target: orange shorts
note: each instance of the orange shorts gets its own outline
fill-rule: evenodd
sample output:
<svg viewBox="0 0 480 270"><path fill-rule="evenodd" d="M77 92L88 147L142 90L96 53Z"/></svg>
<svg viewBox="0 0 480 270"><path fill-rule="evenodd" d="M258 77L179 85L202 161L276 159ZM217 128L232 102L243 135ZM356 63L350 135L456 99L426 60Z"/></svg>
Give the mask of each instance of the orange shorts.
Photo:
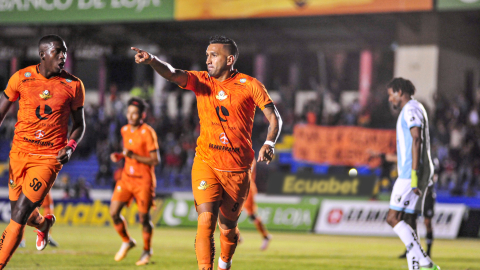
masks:
<svg viewBox="0 0 480 270"><path fill-rule="evenodd" d="M219 171L212 168L206 163L199 158L195 157L192 169L192 188L196 206L209 202L222 201L220 208L220 211L224 217L230 220L236 221L240 214L248 193L250 186L251 170L238 172L229 172Z"/></svg>
<svg viewBox="0 0 480 270"><path fill-rule="evenodd" d="M42 207L46 208L50 208L53 209L54 202L51 196L50 192L48 193L47 193L45 197L41 206Z"/></svg>
<svg viewBox="0 0 480 270"><path fill-rule="evenodd" d="M128 206L134 197L135 199L140 213L148 213L150 209L153 205L153 200L155 196L155 191L153 185L149 184L139 183L137 179L133 178L123 175L121 180L117 181L112 197L111 201L117 201L126 202Z"/></svg>
<svg viewBox="0 0 480 270"><path fill-rule="evenodd" d="M55 156L47 156L35 155L22 152L10 152L9 177L9 199L12 201L17 201L21 193L22 193L31 201L35 203L41 202L54 184L56 178L62 167L62 165L56 160Z"/></svg>
<svg viewBox="0 0 480 270"><path fill-rule="evenodd" d="M257 187L254 181L251 181L250 184L250 190L247 198L244 204L243 208L247 213L250 216L256 213L257 209L257 206L255 202L254 198L258 191L257 192Z"/></svg>

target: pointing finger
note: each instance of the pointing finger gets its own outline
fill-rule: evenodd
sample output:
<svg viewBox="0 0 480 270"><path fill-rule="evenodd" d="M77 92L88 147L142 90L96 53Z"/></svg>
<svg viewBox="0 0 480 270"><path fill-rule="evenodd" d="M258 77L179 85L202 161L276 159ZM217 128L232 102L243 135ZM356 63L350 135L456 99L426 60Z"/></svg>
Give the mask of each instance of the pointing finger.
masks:
<svg viewBox="0 0 480 270"><path fill-rule="evenodd" d="M132 47L130 48L138 53L142 52L141 51L141 50L135 47Z"/></svg>

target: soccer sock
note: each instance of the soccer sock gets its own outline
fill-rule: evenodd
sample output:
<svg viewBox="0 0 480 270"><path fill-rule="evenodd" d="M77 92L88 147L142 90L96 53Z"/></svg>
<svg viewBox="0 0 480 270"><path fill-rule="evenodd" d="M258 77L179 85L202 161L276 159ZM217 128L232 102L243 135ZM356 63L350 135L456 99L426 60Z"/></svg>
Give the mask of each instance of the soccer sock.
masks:
<svg viewBox="0 0 480 270"><path fill-rule="evenodd" d="M122 215L121 217L120 215L121 222L117 223L119 224L114 224L114 227L115 229L122 239L123 242L128 242L130 241L130 237L127 231L127 225L125 220Z"/></svg>
<svg viewBox="0 0 480 270"><path fill-rule="evenodd" d="M432 263L431 259L426 255L418 241L418 239L415 233L411 227L406 223L404 221L400 221L393 229L394 231L405 245L407 249L407 259L409 253L413 253L409 255L416 257L422 267Z"/></svg>
<svg viewBox="0 0 480 270"><path fill-rule="evenodd" d="M427 250L427 254L430 256L432 244L433 242L433 232L427 232L426 237Z"/></svg>
<svg viewBox="0 0 480 270"><path fill-rule="evenodd" d="M144 246L144 250L146 251L150 251L151 249L151 243L152 239L153 231L151 232L147 232L143 231L142 236L143 234Z"/></svg>
<svg viewBox="0 0 480 270"><path fill-rule="evenodd" d="M219 267L221 263L221 261L229 265L223 265L227 267L226 268L222 267L220 268L226 269L230 269L231 263L232 258L236 248L238 242L238 238L240 233L238 227L236 227L232 229L225 230L220 227L219 225L220 235L221 253L219 263Z"/></svg>
<svg viewBox="0 0 480 270"><path fill-rule="evenodd" d="M39 208L35 208L29 217L26 225L33 227L41 231L45 230L47 225L45 218L40 213L38 209Z"/></svg>
<svg viewBox="0 0 480 270"><path fill-rule="evenodd" d="M263 237L263 238L267 238L268 236L268 232L266 228L262 222L261 221L259 217L256 217L254 221L253 222L256 228L260 233Z"/></svg>
<svg viewBox="0 0 480 270"><path fill-rule="evenodd" d="M10 222L3 233L1 242L0 247L0 269L3 269L11 258L22 239L25 226L18 223L10 219Z"/></svg>
<svg viewBox="0 0 480 270"><path fill-rule="evenodd" d="M416 270L420 269L419 261L417 256L412 252L408 252L407 250L406 256L408 265L408 270Z"/></svg>
<svg viewBox="0 0 480 270"><path fill-rule="evenodd" d="M195 240L195 248L198 266L199 270L213 270L213 263L215 254L214 233L216 226L216 217L210 212L204 212L199 215L198 218L197 232Z"/></svg>

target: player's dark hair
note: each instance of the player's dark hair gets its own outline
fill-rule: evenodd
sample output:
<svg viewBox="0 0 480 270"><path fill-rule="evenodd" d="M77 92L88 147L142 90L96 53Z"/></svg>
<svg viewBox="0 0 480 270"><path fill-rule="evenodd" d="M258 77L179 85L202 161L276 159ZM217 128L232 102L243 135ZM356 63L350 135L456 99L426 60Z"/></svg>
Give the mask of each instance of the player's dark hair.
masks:
<svg viewBox="0 0 480 270"><path fill-rule="evenodd" d="M239 51L237 46L234 40L226 37L222 35L217 35L210 37L209 44L222 44L227 45L226 47L228 48L230 55L234 55L235 59L234 63L236 62L239 56Z"/></svg>
<svg viewBox="0 0 480 270"><path fill-rule="evenodd" d="M401 90L402 90L402 92L410 95L414 95L416 90L415 87L411 81L400 77L399 78L395 78L391 81L388 83L387 88L392 88L393 92L397 92Z"/></svg>
<svg viewBox="0 0 480 270"><path fill-rule="evenodd" d="M137 107L139 109L139 113L142 114L145 112L148 107L148 106L147 102L143 99L138 97L133 97L128 100L127 105L128 106L132 105Z"/></svg>
<svg viewBox="0 0 480 270"><path fill-rule="evenodd" d="M52 42L59 42L63 44L64 42L64 41L60 36L51 34L53 35L47 35L43 37L39 40L38 47L39 47L44 44L48 44Z"/></svg>

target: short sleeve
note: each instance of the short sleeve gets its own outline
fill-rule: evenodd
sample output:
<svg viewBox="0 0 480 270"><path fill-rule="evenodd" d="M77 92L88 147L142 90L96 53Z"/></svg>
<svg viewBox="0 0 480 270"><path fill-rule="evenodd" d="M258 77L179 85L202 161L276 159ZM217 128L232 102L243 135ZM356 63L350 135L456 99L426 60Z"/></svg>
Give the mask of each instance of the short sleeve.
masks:
<svg viewBox="0 0 480 270"><path fill-rule="evenodd" d="M267 104L269 104L273 103L273 102L266 89L265 86L256 79L251 80L251 85L253 93L253 99L256 105L262 110L264 109Z"/></svg>
<svg viewBox="0 0 480 270"><path fill-rule="evenodd" d="M407 109L404 115L404 118L407 124L408 128L417 127L422 127L424 119L424 117L421 110L418 108L412 107Z"/></svg>
<svg viewBox="0 0 480 270"><path fill-rule="evenodd" d="M74 111L78 109L79 108L84 106L85 96L85 89L82 81L80 79L77 84L77 87L75 92L75 96L71 105L71 109Z"/></svg>
<svg viewBox="0 0 480 270"><path fill-rule="evenodd" d="M150 152L158 150L159 148L157 137L157 136L154 130L152 129L146 129L146 145L148 152Z"/></svg>
<svg viewBox="0 0 480 270"><path fill-rule="evenodd" d="M10 79L4 92L4 93L8 98L9 101L13 102L17 100L19 96L19 87L20 83L19 74L17 71Z"/></svg>
<svg viewBox="0 0 480 270"><path fill-rule="evenodd" d="M191 90L191 91L195 92L199 89L200 83L199 77L200 73L201 72L195 71L186 71L187 75L188 75L187 84L185 87L178 86L180 87L187 90Z"/></svg>

